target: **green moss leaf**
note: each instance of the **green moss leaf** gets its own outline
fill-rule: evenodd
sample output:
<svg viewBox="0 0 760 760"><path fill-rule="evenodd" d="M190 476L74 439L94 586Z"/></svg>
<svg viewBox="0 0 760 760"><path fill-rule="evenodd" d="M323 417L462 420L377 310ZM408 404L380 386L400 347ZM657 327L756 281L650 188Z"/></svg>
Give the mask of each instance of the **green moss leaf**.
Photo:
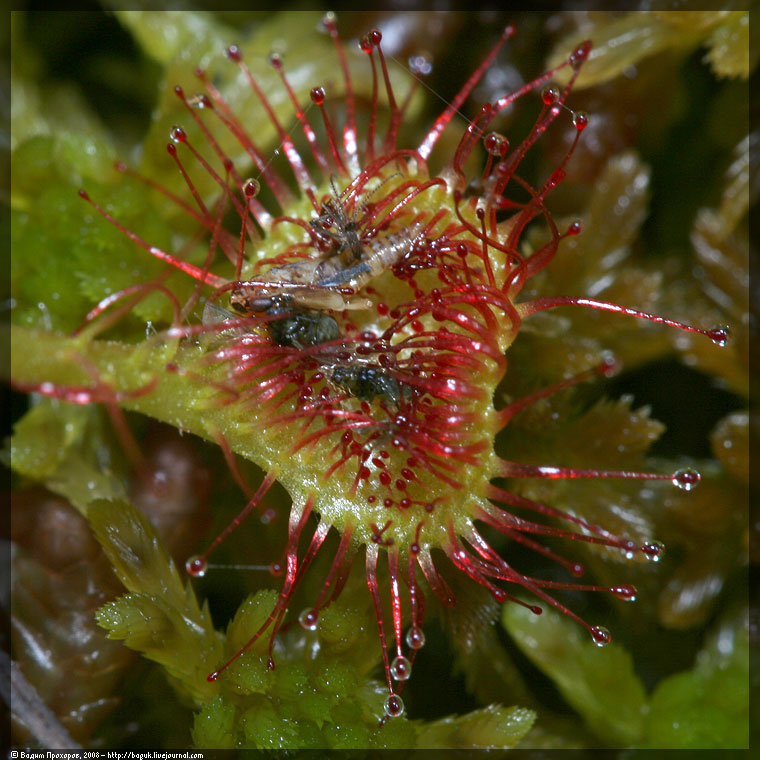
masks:
<svg viewBox="0 0 760 760"><path fill-rule="evenodd" d="M427 724L420 730L417 747L422 748L474 748L481 749L512 748L526 735L534 723L536 716L532 710L520 707L507 708L497 705L490 706L459 716L452 716Z"/></svg>
<svg viewBox="0 0 760 760"><path fill-rule="evenodd" d="M740 77L746 80L757 62L757 51L751 49L749 32L750 26L750 17L748 11L734 11L711 32L708 42L710 48L707 58L710 62L716 75L720 77Z"/></svg>
<svg viewBox="0 0 760 760"><path fill-rule="evenodd" d="M162 664L179 683L183 691L200 701L207 701L218 691L218 685L206 681L206 676L216 668L222 656L221 639L214 630L207 607L200 608L190 585L183 586L173 562L164 549L147 519L129 503L98 500L89 505L88 515L94 532L120 579L131 593L101 608L97 615L98 623L109 631L109 637L124 639L128 646L141 652L150 659Z"/></svg>
<svg viewBox="0 0 760 760"><path fill-rule="evenodd" d="M133 286L160 279L162 285L173 291L180 302L188 298L193 288L193 282L151 256L125 237L123 233L100 217L77 197L79 205L75 213L83 227L71 244L71 253L80 290L93 304L106 297ZM164 217L159 212L163 207L137 182L128 178L115 185L87 185L88 192L109 213L128 229L133 230L143 239L164 250L170 247L171 234ZM134 314L143 320L161 323L170 323L173 313L171 300L161 293L152 293L134 306ZM184 255L191 261L198 261L205 253L199 248L188 248ZM135 329L135 337L144 337L144 324ZM71 188L72 197L76 197L76 190Z"/></svg>
<svg viewBox="0 0 760 760"><path fill-rule="evenodd" d="M77 194L84 172L97 171L92 167L82 167L81 160L71 159L78 152L64 134L56 137L35 137L21 144L12 156L13 208L11 218L11 240L14 252L11 269L11 294L16 303L12 316L16 323L71 332L79 325L91 302L82 290L73 252L82 237L90 237L85 224L86 208ZM91 151L81 150L82 155L94 155L93 161L99 166L106 148L93 146Z"/></svg>
<svg viewBox="0 0 760 760"><path fill-rule="evenodd" d="M272 611L278 596L277 592L273 590L260 591L246 599L238 609L227 630L227 649L230 655L234 654L249 641L253 632L258 631L265 622ZM262 643L250 650L252 654L260 651ZM266 643L268 639L264 638L259 641Z"/></svg>
<svg viewBox="0 0 760 760"><path fill-rule="evenodd" d="M235 706L223 700L222 696L218 696L206 704L200 712L196 714L192 730L193 746L207 748L230 749L236 747Z"/></svg>
<svg viewBox="0 0 760 760"><path fill-rule="evenodd" d="M208 700L217 690L215 685L208 682L206 677L215 666L220 648L218 640L213 631L200 626L159 597L143 594L129 594L105 605L96 614L97 623L109 631L109 638L123 640L127 646L140 652L149 659L161 664L169 675L176 680L181 691L200 701Z"/></svg>
<svg viewBox="0 0 760 760"><path fill-rule="evenodd" d="M749 468L750 464L749 451L749 414L744 411L733 413L722 419L711 434L711 445L714 455L732 476L744 483L749 483Z"/></svg>
<svg viewBox="0 0 760 760"><path fill-rule="evenodd" d="M733 574L746 563L747 494L745 486L729 477L712 463L699 463L699 469L703 476L698 488L693 492L671 491L663 501L656 535L681 559L677 563L666 561L663 570L670 571L670 576L658 595L658 616L661 623L667 627L684 629L703 622Z"/></svg>
<svg viewBox="0 0 760 760"><path fill-rule="evenodd" d="M117 499L126 496L116 462L110 455L110 439L101 410L93 406L82 406L41 398L16 425L8 445L9 461L12 468L21 475L44 483L49 489L66 497L82 514L86 514L89 504L95 499Z"/></svg>
<svg viewBox="0 0 760 760"><path fill-rule="evenodd" d="M630 254L630 246L636 239L649 207L651 171L634 150L628 150L617 154L608 160L594 184L583 215L583 235L565 240L559 253L546 272L547 285L555 292L587 292L595 284L598 292L600 278L614 282L623 269L620 265ZM610 224L609 219L614 219L616 224Z"/></svg>
<svg viewBox="0 0 760 760"><path fill-rule="evenodd" d="M605 742L615 746L626 746L637 742L642 733L646 700L644 687L634 672L632 657L622 646L613 642L602 648L597 647L585 630L573 621L550 609L538 616L518 604L509 604L504 607L502 618L503 625L521 650L533 663L552 679L565 699L583 718L589 729Z"/></svg>
<svg viewBox="0 0 760 760"><path fill-rule="evenodd" d="M165 221L155 212L161 208L139 183L129 179L112 184L118 176L111 166L112 151L96 141L62 133L52 137L36 137L21 144L14 154L12 164L14 188L11 234L14 251L12 270L12 295L17 304L12 315L17 323L70 332L79 327L87 311L103 298L131 286L152 280L165 271L166 266L143 251L109 223L102 219L77 194L83 185L109 213L159 247L169 246L170 236ZM171 303L165 296L155 293L136 305L135 314L144 320L169 321L172 315ZM181 300L192 292L192 284L173 271L168 283ZM193 259L193 251L188 251L188 258Z"/></svg>
<svg viewBox="0 0 760 760"><path fill-rule="evenodd" d="M24 16L16 14L12 20L13 56L11 60L11 84L13 95L11 102L11 147L14 151L20 143L36 135L67 135L67 139L78 139L94 146L107 140L106 132L100 121L91 111L82 93L69 84L61 81L47 83L38 79L41 63L34 49L28 46L23 32ZM96 156L91 149L87 155L79 155L77 159L85 164L91 163Z"/></svg>
<svg viewBox="0 0 760 760"><path fill-rule="evenodd" d="M621 15L613 13L601 13L593 17L592 23L585 25L581 32L572 33L557 45L548 62L549 66L558 65L583 39L593 39L594 48L576 83L576 87L581 88L593 86L617 77L628 67L636 64L646 57L668 50L687 50L700 42L710 25L720 18L719 13L705 12L696 23L685 25L674 15L672 22L668 20L669 12L659 13L635 11ZM570 75L562 72L565 79Z"/></svg>
<svg viewBox="0 0 760 760"><path fill-rule="evenodd" d="M134 11L114 11L123 26L130 31L134 39L143 49L146 54L163 64L166 64L179 55L189 66L197 64L204 54L223 48L231 31L218 22L214 14L208 12Z"/></svg>
<svg viewBox="0 0 760 760"><path fill-rule="evenodd" d="M727 615L718 625L699 654L693 670L671 676L660 683L652 696L646 724L647 746L661 748L703 749L718 748L747 748L749 744L749 628L747 609Z"/></svg>

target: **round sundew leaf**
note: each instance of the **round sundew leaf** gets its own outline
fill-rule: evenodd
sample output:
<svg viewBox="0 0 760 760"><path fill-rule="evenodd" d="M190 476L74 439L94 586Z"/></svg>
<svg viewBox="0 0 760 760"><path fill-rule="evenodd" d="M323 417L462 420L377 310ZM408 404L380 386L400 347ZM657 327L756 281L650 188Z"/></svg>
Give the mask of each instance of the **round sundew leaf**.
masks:
<svg viewBox="0 0 760 760"><path fill-rule="evenodd" d="M646 698L644 687L634 672L632 657L622 646L613 642L602 648L596 646L586 631L552 609L544 609L543 615L536 615L516 603L504 607L501 620L507 631L524 654L553 681L566 701L582 716L588 728L604 742L617 746L635 745L642 735Z"/></svg>
<svg viewBox="0 0 760 760"><path fill-rule="evenodd" d="M373 514L364 499L365 489L355 484L351 488L351 473L340 471L333 479L332 485L324 486L325 472L325 455L336 442L332 440L323 446L316 446L309 454L297 455L293 453L294 429L277 432L266 418L267 404L256 404L256 383L250 383L254 401L247 399L241 404L230 403L218 386L230 378L229 367L210 367L200 359L203 352L191 339L183 342L178 349L176 341L168 338L163 345L160 339L146 341L138 348L92 340L85 344L75 345L79 355L70 350L63 359L58 349L64 352L76 344L66 339L52 338L48 335L34 343L42 355L35 357L26 356L14 361L14 371L17 377L32 378L30 382L39 382L45 371L59 383L66 383L71 376L71 368L64 368L63 364L82 359L91 359L100 372L106 376L110 388L122 390L133 390L153 379L159 383L154 392L130 396L123 404L170 421L184 430L192 431L214 440L217 432L221 431L227 439L231 449L254 459L266 469L271 468L290 492L298 510L311 494L317 494L316 509L324 520L326 511L330 521L340 529L355 519L364 532L355 543L363 554L363 542L368 544L373 535L365 523L383 515L383 508L377 508ZM262 714L267 715L271 708L276 713L275 718L281 721L286 742L296 747L311 746L320 741L318 733L313 726L329 711L324 702L320 703L317 697L322 695L310 695L299 704L294 699L302 681L298 667L294 667L291 674L287 669L294 656L298 657L302 654L330 660L329 643L318 651L320 631L304 634L297 627L295 609L291 609L286 623L293 626L290 632L286 632L274 642L274 653L281 671L272 679L262 681L261 691L266 691L266 700L253 696L241 694L242 689L234 681L232 671L226 687L222 678L219 685L234 706L239 707L236 714L245 714L255 721L255 709L260 708ZM472 373L474 379L469 388L463 383L450 382L457 391L471 391L475 398L476 390L480 392L481 405L472 404L475 420L461 426L452 425L449 431L455 437L464 433L469 434L481 427L490 431L484 436L487 452L486 460L491 454L490 444L493 438L489 426L493 418L491 406L491 397L498 373L484 363ZM167 118L167 124L155 127L156 171L152 176L163 182L163 177L170 174L188 196L174 164L165 153L166 134L161 134L161 130L168 130L173 123L170 119L174 113L180 113L193 124L192 118L171 90L175 69L172 68L159 110ZM366 723L375 729L387 693L383 684L359 680L359 684L348 697L364 707ZM168 220L167 231L176 252L191 233L187 218L184 225L175 218L184 212L172 213L171 205L154 195L148 204L155 202L155 215L164 222ZM459 530L468 518L459 516L454 509L441 509L433 516L425 519L438 530L433 541L434 546L444 544L450 534ZM406 717L399 720L389 721L384 730L386 738L378 740L378 744L384 743L408 747L414 746L416 737L413 729L406 723ZM255 105L255 99L250 96L243 106L246 128L257 134L264 131L268 133L267 141L271 142L276 131L271 123L261 116L262 109ZM482 491L491 473L489 467L478 465L471 468L467 481L462 489L463 494L474 494L472 498L481 506L485 501ZM426 218L448 205L449 221L457 222L450 207L450 193L439 187L440 203L433 202L424 207L420 203L419 212ZM278 747L283 745L282 735L279 739L270 732L271 726L265 724L251 729L248 737L253 745L257 745L260 739L266 739L271 747L279 741ZM654 291L658 283L647 283L645 278L625 275L620 281L622 287L630 286L634 293L644 292L649 288ZM238 102L238 94L247 89L244 79L238 76L236 67L223 59L218 62L227 67L233 82L230 89ZM582 345L582 350L576 352L575 362L590 356L597 360L601 349L600 342L597 336ZM376 297L398 296L394 291L399 279L386 272L384 284L377 283ZM257 256L282 249L281 239L276 236L267 236L267 241L260 246L255 241L251 247L257 249ZM89 269L98 261L92 260L87 262L89 271L87 277L88 292L91 298L96 298L97 287L102 286L97 269ZM344 327L353 319L360 328L376 324L375 315L359 313L350 315L339 323ZM338 625L325 627L326 640L333 633L335 643L344 643L350 636ZM376 664L379 648L375 637L372 647L365 646L361 663ZM452 362L453 367L466 366L468 360L478 361L478 350L462 351L462 356L454 357L462 363ZM177 61L176 72L182 68L184 78L176 80L191 94L187 80L192 78L192 66L181 66L182 61ZM422 328L434 330L438 340L442 334L429 313L420 323ZM304 222L312 215L312 208L303 203L293 212ZM370 628L376 626L372 611L368 604L369 614L356 613L356 619L360 619ZM406 532L400 531L404 547L408 546L414 523L405 526ZM575 346L569 346L565 343L558 365L565 359L569 362ZM213 182L193 161L191 168L199 174L209 187L213 186ZM38 334L31 331L17 330L14 335L18 338L36 339ZM383 602L387 602L385 566L381 564L381 589L384 597ZM320 60L320 69L338 72L334 55L329 65ZM395 476L405 463L401 461L402 457L394 454L393 469ZM493 727L486 716L484 725L474 718L475 734L479 725L490 732ZM303 587L298 591L297 604L304 597L308 597L313 589ZM341 651L340 655L353 664L360 660L359 656ZM499 349L507 346L514 335L500 335ZM229 274L230 266L218 267L216 262L213 269L221 276ZM205 141L199 144L204 153L214 154L212 147ZM479 191L476 178L474 186L468 189L474 202ZM424 288L430 289L430 280L435 278L437 272L431 271L424 283ZM218 335L219 342L229 348L228 335ZM283 25L280 33L287 40L292 30ZM249 639L252 631L239 631L243 643ZM302 554L291 552L287 559L301 561ZM178 597L175 587L182 585L172 582L169 596ZM574 440L565 444L565 449L572 457ZM349 399L352 411L359 406L359 398ZM192 140L201 139L198 129L194 133L187 127ZM462 215L472 223L474 215L465 209ZM366 74L369 70L364 54L359 53ZM435 383L425 380L422 385L428 390L434 387ZM510 370L523 371L510 358ZM451 531L447 532L446 520L456 521ZM371 406L372 413L363 411L364 416L371 417L379 407ZM317 197L323 190L330 191L326 187L314 187ZM471 313L468 306L460 311L460 317ZM456 510L468 500L456 499ZM178 602L172 606L172 614L183 606ZM384 548L380 551L381 560L385 561L387 553ZM164 163L158 167L159 148L164 153L160 156ZM393 510L394 518L400 522L397 514L405 514L398 510ZM389 629L389 619L386 612L386 636ZM149 154L145 165L150 167L152 158ZM274 354L270 344L268 359L272 358ZM445 496L446 489L441 487L437 492ZM295 57L291 56L285 65L290 66ZM431 536L426 534L423 539L426 545ZM246 56L251 57L248 47L244 47ZM458 379L457 371L453 370L453 380ZM248 661L246 657L241 657L238 664ZM305 541L301 540L299 551L303 550ZM398 537L395 524L391 533ZM257 336L266 335L266 330L262 329ZM277 685L280 676L283 680L280 689ZM186 292L180 295L183 302L187 296ZM428 483L424 483L417 491L422 491ZM351 644L355 649L360 647L355 641ZM242 739L242 731L238 730L237 737ZM503 272L498 270L497 277L503 277ZM193 594L185 587L188 598ZM372 741L381 732L374 732ZM448 377L449 366L443 374ZM85 374L82 382L86 383L88 379ZM575 428L576 433L584 432L579 428ZM311 87L321 82L310 82ZM351 579L349 583L356 584L356 579ZM156 311L161 307L150 305ZM629 449L637 450L633 443ZM405 597L401 606L406 607ZM219 659L213 667L219 667ZM175 110L168 106L171 101ZM542 386L533 385L532 390ZM199 46L207 41L198 41ZM408 301L414 294L405 297ZM167 630L171 630L171 625L166 625ZM264 678L271 674L265 671ZM351 723L350 716L344 719ZM612 499L607 499L608 503L614 503ZM269 50L261 53L262 58ZM579 370L588 368L580 365ZM130 548L135 543L129 541ZM585 503L582 499L577 505ZM372 528L377 533L382 531ZM199 62L206 65L203 59ZM489 461L493 464L493 456Z"/></svg>

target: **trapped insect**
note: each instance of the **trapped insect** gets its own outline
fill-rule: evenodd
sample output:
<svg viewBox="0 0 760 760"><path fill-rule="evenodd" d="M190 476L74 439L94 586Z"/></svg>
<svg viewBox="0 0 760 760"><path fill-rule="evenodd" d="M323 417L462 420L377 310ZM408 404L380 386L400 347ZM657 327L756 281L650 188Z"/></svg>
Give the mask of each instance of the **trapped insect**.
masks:
<svg viewBox="0 0 760 760"><path fill-rule="evenodd" d="M320 237L325 237L333 244L336 255L341 256L346 263L361 260L364 256L364 246L372 236L372 229L362 232L362 227L368 220L367 207L371 199L392 179L403 176L398 171L385 178L368 193L361 203L357 204L350 216L346 209L345 196L355 195L355 186L362 175L355 178L341 194L337 189L335 176L331 174L330 181L332 195L323 203L318 217L310 221L310 225Z"/></svg>
<svg viewBox="0 0 760 760"><path fill-rule="evenodd" d="M290 305L297 307L337 311L369 309L374 305L370 299L351 296L360 291L374 279L400 262L411 253L416 243L421 242L421 234L426 225L418 223L409 228L389 234L378 240L371 240L362 251L358 262L345 267L339 253L327 259L303 259L270 269L265 273L249 281L237 283L231 292L230 306L240 313L249 314L265 312L270 314L272 309L282 309Z"/></svg>
<svg viewBox="0 0 760 760"><path fill-rule="evenodd" d="M397 406L403 398L408 398L411 394L409 387L401 384L390 374L385 370L377 366L361 365L354 365L350 366L339 366L332 370L330 378L333 383L347 390L357 399L365 401L372 401L378 398Z"/></svg>
<svg viewBox="0 0 760 760"><path fill-rule="evenodd" d="M266 300L266 308L262 310L267 316L266 322L262 325L277 345L299 349L308 346L313 346L332 341L340 337L340 328L334 317L322 311L303 309L290 304L283 297L273 296ZM204 305L203 324L211 329L215 326L233 320L240 321L240 317L210 301ZM254 323L245 327L232 327L219 333L217 337L237 338L249 333L253 329ZM256 312L248 313L241 304L236 303L233 307L241 315L245 317L251 316Z"/></svg>

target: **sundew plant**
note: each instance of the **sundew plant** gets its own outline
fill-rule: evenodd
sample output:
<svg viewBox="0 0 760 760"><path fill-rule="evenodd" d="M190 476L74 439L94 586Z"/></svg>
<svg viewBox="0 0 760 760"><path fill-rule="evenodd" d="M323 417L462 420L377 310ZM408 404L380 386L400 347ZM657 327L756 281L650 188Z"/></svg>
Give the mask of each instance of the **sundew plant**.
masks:
<svg viewBox="0 0 760 760"><path fill-rule="evenodd" d="M108 14L14 14L11 222L11 377L18 416L5 450L13 475L11 652L26 699L12 717L20 745L292 749L433 748L741 748L749 744L747 559L755 539L748 527L748 212L750 189L747 83L752 67L747 14L741 11L518 14L477 13L115 12Z"/></svg>

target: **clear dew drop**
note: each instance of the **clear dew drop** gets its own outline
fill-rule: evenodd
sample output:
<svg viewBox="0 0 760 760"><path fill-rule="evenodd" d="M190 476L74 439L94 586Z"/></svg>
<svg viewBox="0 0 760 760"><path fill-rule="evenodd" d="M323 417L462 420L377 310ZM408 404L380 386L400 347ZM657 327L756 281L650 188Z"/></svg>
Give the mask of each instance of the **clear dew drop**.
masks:
<svg viewBox="0 0 760 760"><path fill-rule="evenodd" d="M597 646L602 647L607 645L612 641L612 636L609 630L602 626L592 626L590 631L592 639Z"/></svg>
<svg viewBox="0 0 760 760"><path fill-rule="evenodd" d="M417 626L411 626L406 633L406 642L410 649L417 650L421 649L425 644L425 635L422 629Z"/></svg>
<svg viewBox="0 0 760 760"><path fill-rule="evenodd" d="M317 612L312 609L305 609L298 615L298 623L306 630L313 631L317 630L318 616Z"/></svg>
<svg viewBox="0 0 760 760"><path fill-rule="evenodd" d="M687 491L693 490L701 480L701 476L699 472L691 468L683 468L675 472L672 477L671 482L680 489Z"/></svg>
<svg viewBox="0 0 760 760"><path fill-rule="evenodd" d="M390 665L390 673L392 678L397 681L407 681L411 675L412 667L411 663L405 656L397 656Z"/></svg>
<svg viewBox="0 0 760 760"><path fill-rule="evenodd" d="M185 564L185 571L192 577L204 577L207 570L207 562L202 556L195 555L188 559Z"/></svg>
<svg viewBox="0 0 760 760"><path fill-rule="evenodd" d="M641 550L648 559L653 562L659 562L665 554L665 545L659 541L649 541L642 546Z"/></svg>
<svg viewBox="0 0 760 760"><path fill-rule="evenodd" d="M385 701L384 706L385 714L391 718L400 717L404 712L404 703L399 695L391 693Z"/></svg>

